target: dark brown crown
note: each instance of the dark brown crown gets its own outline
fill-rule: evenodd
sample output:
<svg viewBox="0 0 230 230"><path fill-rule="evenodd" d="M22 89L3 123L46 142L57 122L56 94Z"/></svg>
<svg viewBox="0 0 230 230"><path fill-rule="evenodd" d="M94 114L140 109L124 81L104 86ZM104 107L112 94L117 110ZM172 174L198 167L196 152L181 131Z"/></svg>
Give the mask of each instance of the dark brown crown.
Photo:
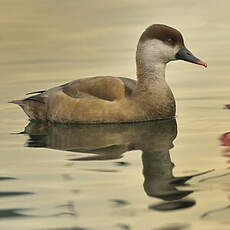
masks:
<svg viewBox="0 0 230 230"><path fill-rule="evenodd" d="M175 46L174 45L184 46L184 41L182 36L181 33L177 30L171 27L161 24L154 24L150 26L143 32L143 33L140 38L140 42L145 42L143 41L154 39L158 39L169 45Z"/></svg>

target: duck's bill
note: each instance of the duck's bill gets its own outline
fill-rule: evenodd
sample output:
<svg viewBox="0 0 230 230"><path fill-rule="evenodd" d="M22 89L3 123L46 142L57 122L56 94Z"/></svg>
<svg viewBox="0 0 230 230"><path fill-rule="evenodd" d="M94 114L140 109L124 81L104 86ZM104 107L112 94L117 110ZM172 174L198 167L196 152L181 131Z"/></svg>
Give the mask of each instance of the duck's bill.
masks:
<svg viewBox="0 0 230 230"><path fill-rule="evenodd" d="M182 47L177 53L176 55L176 59L182 60L193 63L204 66L205 67L207 67L207 63L204 62L199 59L192 54L186 47Z"/></svg>

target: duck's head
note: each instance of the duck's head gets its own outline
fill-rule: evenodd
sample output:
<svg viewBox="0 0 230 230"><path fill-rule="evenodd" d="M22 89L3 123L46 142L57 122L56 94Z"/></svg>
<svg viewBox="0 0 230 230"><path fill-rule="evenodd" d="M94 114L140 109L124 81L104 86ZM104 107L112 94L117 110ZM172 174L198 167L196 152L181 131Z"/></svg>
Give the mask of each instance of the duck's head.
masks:
<svg viewBox="0 0 230 230"><path fill-rule="evenodd" d="M177 30L171 27L165 25L159 24L153 24L145 30L141 36L138 44L137 55L137 64L143 62L147 65L151 65L151 63L161 63L166 64L170 61L177 60L182 60L200 65L207 67L207 64L196 57L185 47L184 41L181 33Z"/></svg>

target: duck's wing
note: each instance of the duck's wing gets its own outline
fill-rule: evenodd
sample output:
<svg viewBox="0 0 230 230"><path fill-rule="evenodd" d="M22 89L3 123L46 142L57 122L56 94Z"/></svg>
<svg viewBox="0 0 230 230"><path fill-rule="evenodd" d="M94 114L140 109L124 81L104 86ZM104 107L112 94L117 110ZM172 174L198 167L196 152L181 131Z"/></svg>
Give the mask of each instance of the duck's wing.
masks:
<svg viewBox="0 0 230 230"><path fill-rule="evenodd" d="M99 76L100 77L95 77L80 79L71 82L46 90L36 91L27 93L26 95L37 94L24 99L25 100L31 100L40 102L44 104L49 95L54 93L60 90L69 96L75 98L91 97L98 98L111 101L122 98L122 97L131 95L136 87L136 81L132 79L128 78L121 77Z"/></svg>
<svg viewBox="0 0 230 230"><path fill-rule="evenodd" d="M70 100L82 98L91 100L92 98L94 102L103 101L109 101L120 100L125 97L131 95L136 86L136 81L131 79L126 78L104 77L95 77L89 78L79 79L60 86L45 90L28 93L31 94L38 94L26 98L22 100L16 100L9 102L17 104L22 107L26 114L33 120L47 120L47 104L50 98L56 98L56 96L59 92L63 94L64 97L61 97L60 100L64 100L65 102ZM64 95L69 95L66 98Z"/></svg>
<svg viewBox="0 0 230 230"><path fill-rule="evenodd" d="M119 77L120 80L124 83L125 87L126 96L127 95L131 95L132 93L136 88L136 80L128 78L123 77Z"/></svg>
<svg viewBox="0 0 230 230"><path fill-rule="evenodd" d="M62 86L62 91L69 96L75 98L89 97L98 98L110 101L119 100L131 94L134 89L135 89L136 85L136 81L131 79L125 78L120 77L120 78L106 76L104 77L98 77L79 79L75 81L73 81Z"/></svg>
<svg viewBox="0 0 230 230"><path fill-rule="evenodd" d="M134 90L135 90L136 86L136 81L132 79L128 78L120 77L100 76L96 77L80 79L52 88L45 90L36 91L27 93L26 95L37 94L26 98L22 100L14 100L9 102L21 105L20 104L24 101L36 101L45 104L48 97L52 94L58 91L62 91L69 96L74 98L91 97L98 98L111 101L122 98L122 97L131 95Z"/></svg>
<svg viewBox="0 0 230 230"><path fill-rule="evenodd" d="M27 93L26 95L36 94L45 92L47 90L41 90L39 91L35 91Z"/></svg>

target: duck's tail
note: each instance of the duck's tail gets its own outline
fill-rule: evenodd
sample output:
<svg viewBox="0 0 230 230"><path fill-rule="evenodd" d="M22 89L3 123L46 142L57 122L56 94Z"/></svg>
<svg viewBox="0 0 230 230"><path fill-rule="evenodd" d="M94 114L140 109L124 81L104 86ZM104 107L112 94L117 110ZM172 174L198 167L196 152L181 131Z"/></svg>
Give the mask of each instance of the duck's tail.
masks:
<svg viewBox="0 0 230 230"><path fill-rule="evenodd" d="M45 121L46 119L46 108L45 104L38 101L32 100L31 100L28 98L21 100L13 100L8 102L11 103L19 105L24 111L31 120L40 120Z"/></svg>
<svg viewBox="0 0 230 230"><path fill-rule="evenodd" d="M13 100L11 101L7 102L10 103L21 105L23 104L23 100Z"/></svg>

